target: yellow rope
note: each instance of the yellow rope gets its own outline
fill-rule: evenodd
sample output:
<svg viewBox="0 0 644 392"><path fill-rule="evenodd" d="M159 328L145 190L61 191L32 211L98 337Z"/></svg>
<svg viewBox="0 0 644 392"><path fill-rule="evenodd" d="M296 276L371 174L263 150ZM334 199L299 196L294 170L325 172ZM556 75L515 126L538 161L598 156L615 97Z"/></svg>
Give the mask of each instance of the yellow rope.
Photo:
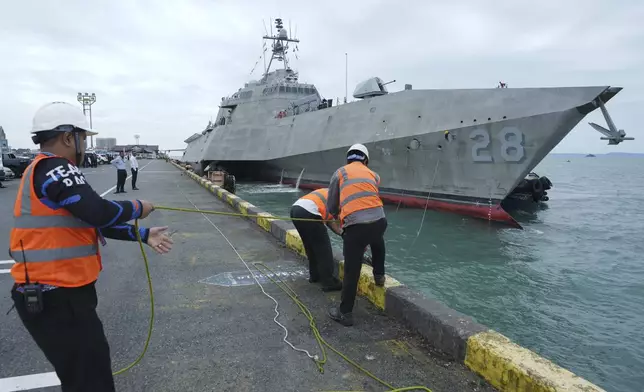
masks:
<svg viewBox="0 0 644 392"><path fill-rule="evenodd" d="M221 211L214 211L194 209L162 206L155 206L154 208L157 210L163 210L185 212L195 212L207 214L218 215L233 216L238 217L257 218L261 218L279 220L303 221L316 222L341 222L338 220L329 220L306 218L294 218L282 216L266 215L252 215L240 213L227 212Z"/></svg>
<svg viewBox="0 0 644 392"><path fill-rule="evenodd" d="M147 351L152 334L154 319L154 296L148 260L139 231L138 220L137 218L135 221L135 230L137 239L143 258L147 279L149 292L150 304L150 315L148 332L143 349L138 358L129 365L113 373L114 376L125 372L130 369L138 363L139 363Z"/></svg>

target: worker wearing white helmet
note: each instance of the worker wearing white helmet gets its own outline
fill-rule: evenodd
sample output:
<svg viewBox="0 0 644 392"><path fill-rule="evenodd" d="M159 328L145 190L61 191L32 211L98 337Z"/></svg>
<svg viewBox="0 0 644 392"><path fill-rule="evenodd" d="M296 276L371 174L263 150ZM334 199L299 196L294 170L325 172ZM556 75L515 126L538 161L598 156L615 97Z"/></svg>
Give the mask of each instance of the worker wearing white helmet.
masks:
<svg viewBox="0 0 644 392"><path fill-rule="evenodd" d="M77 166L83 161L86 136L97 134L91 130L80 108L64 102L52 102L40 108L35 114L31 132L34 143L39 144L41 151L25 169L14 206L14 225L10 234L10 255L16 263L10 268L14 283L11 292L15 307L25 327L53 366L60 381L63 391L114 391L109 346L96 311L97 295L95 287L102 265L99 243L105 244L105 238L136 241L135 228L125 222L146 217L155 209L151 203L139 200L111 201L104 199L93 190ZM167 228L140 228L139 233L143 241L160 253L167 253L171 248L172 242L164 232Z"/></svg>
<svg viewBox="0 0 644 392"><path fill-rule="evenodd" d="M342 295L342 299L339 307L334 307L328 312L331 318L346 326L353 325L352 309L354 305L363 257L367 246L371 246L374 278L376 285L383 286L385 281L385 247L384 236L387 226L383 205L379 195L379 189L380 179L378 174L368 168L369 160L369 153L367 147L361 144L354 144L347 150L347 164L336 171L330 180L327 202L327 210L329 214L340 219L343 230L344 272Z"/></svg>

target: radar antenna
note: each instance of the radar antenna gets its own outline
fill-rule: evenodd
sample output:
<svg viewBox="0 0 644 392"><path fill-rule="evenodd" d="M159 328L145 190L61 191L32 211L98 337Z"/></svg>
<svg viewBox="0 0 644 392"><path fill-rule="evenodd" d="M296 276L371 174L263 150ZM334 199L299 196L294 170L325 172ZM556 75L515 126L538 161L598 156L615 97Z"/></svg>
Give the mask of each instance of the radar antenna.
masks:
<svg viewBox="0 0 644 392"><path fill-rule="evenodd" d="M272 54L268 65L265 71L264 77L265 79L270 70L273 60L278 61L283 61L285 70L289 70L289 63L286 55L289 48L289 43L299 43L300 40L289 37L286 29L284 29L281 18L276 18L275 22L277 33L271 36L267 35L263 36L263 39L273 41L272 46Z"/></svg>

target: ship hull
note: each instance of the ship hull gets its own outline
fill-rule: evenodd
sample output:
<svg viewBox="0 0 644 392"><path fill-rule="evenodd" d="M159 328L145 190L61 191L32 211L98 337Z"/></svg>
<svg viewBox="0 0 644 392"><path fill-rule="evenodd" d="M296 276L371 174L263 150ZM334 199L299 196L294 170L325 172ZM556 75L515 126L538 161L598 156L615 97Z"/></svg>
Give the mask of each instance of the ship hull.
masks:
<svg viewBox="0 0 644 392"><path fill-rule="evenodd" d="M516 186L588 113L596 108L596 100L599 96L605 102L618 92L607 87L572 87L565 88L462 90L424 90L406 91L285 118L270 120L264 124L257 124L241 115L231 124L217 128L189 144L183 159L200 170L208 163L230 164L232 173L247 163L257 179L295 179L301 176L301 186L312 188L327 185L334 171L345 163L347 148L356 142L366 145L370 153L369 167L380 175L382 197L387 201L413 207L438 209L516 225L514 220L499 204Z"/></svg>

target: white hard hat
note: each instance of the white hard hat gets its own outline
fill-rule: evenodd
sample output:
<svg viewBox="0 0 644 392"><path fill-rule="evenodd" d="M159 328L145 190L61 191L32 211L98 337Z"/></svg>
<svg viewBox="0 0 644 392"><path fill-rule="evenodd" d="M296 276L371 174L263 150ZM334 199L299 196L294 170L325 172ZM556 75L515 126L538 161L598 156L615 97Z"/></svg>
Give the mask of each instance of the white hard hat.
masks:
<svg viewBox="0 0 644 392"><path fill-rule="evenodd" d="M84 130L87 136L97 135L98 133L91 130L87 120L81 109L73 105L66 102L51 102L41 107L34 116L33 121L32 134L44 131L55 131L57 127L65 125L72 126Z"/></svg>
<svg viewBox="0 0 644 392"><path fill-rule="evenodd" d="M349 153L351 151L359 151L363 153L366 157L368 160L369 158L369 153L367 147L362 144L354 144L348 149L347 153Z"/></svg>

